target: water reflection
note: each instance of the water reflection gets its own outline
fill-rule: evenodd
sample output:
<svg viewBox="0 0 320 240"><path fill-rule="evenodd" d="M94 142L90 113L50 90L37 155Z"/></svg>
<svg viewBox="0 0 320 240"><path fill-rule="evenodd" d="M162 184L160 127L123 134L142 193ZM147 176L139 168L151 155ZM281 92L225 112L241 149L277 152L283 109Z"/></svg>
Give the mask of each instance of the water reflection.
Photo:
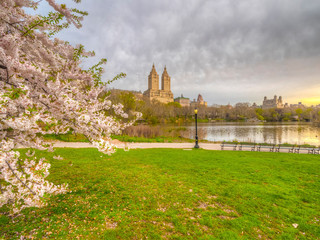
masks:
<svg viewBox="0 0 320 240"><path fill-rule="evenodd" d="M211 141L231 141L235 140L240 141L244 141L260 143L266 143L277 144L281 143L300 144L305 144L320 145L320 128L307 123L303 124L294 123L260 124L232 123L200 123L198 126L198 131L199 139L205 139ZM184 137L193 139L195 134L195 129L194 125L183 126L188 129L181 134Z"/></svg>

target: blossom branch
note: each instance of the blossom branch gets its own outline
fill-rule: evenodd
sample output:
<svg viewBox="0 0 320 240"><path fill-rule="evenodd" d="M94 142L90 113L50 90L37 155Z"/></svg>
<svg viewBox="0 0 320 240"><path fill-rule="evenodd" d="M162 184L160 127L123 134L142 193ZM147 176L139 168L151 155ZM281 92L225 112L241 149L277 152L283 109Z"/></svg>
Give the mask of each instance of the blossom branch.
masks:
<svg viewBox="0 0 320 240"><path fill-rule="evenodd" d="M24 12L24 8L33 7L38 3L22 0L0 0L0 9L5 9L6 15L1 16L0 23L0 119L1 126L0 133L0 181L5 183L0 187L4 197L0 198L0 207L5 204L9 204L15 213L26 207L35 206L39 207L43 205L42 197L46 194L66 193L66 185L55 185L44 180L49 173L50 164L41 159L37 160L34 156L33 160L19 158L19 152L13 151L18 145L39 149L51 149L52 145L47 144L36 135L49 133L62 134L72 129L77 133L82 134L102 152L108 154L115 152L115 146L110 143L110 134L119 132L127 126L132 125L133 121L125 122L128 115L124 112L122 104L113 104L106 96L100 97L105 88L105 84L100 81L103 71L101 65L106 63L105 58L88 70L84 70L80 66L82 58L94 55L85 51L83 46L73 47L68 43L58 39L51 38L51 34L55 33L66 27L71 23L79 27L81 18L73 14L86 15L83 11L69 10L64 4L56 4L54 0L46 0L56 10L45 17L31 16Z"/></svg>
<svg viewBox="0 0 320 240"><path fill-rule="evenodd" d="M6 160L5 162L16 178L18 180L30 191L33 195L36 195L36 193L22 181L16 174L10 165Z"/></svg>

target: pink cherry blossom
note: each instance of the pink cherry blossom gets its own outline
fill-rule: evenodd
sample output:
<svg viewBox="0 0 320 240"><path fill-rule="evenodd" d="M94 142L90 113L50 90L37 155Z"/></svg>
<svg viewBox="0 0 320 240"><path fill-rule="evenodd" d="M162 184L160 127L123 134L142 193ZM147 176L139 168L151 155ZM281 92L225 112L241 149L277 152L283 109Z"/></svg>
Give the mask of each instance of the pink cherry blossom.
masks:
<svg viewBox="0 0 320 240"><path fill-rule="evenodd" d="M28 8L35 8L40 1L34 0L0 0L0 193L0 207L6 204L11 207L11 214L19 213L23 208L34 206L41 207L44 203L43 198L49 194L66 193L67 185L55 185L45 180L49 173L50 164L44 159L37 159L33 151L28 151L24 158L14 149L21 147L51 151L53 146L45 142L38 134L56 133L55 134L65 133L71 130L83 134L103 153L110 154L114 152L116 148L110 141L111 134L116 134L134 122L134 120L128 120L128 114L124 112L122 104L114 104L104 95L105 87L100 80L103 70L99 67L84 70L80 66L82 57L92 56L93 52L86 52L82 46L72 47L69 43L51 37L57 32L72 24L80 28L82 16L87 13L81 12L76 13L69 10L65 5L59 4L52 0L46 0L53 9L52 13L45 17L27 14L24 10ZM138 113L133 113L138 118L142 116ZM60 155L54 159L61 159ZM101 64L106 61L102 59Z"/></svg>

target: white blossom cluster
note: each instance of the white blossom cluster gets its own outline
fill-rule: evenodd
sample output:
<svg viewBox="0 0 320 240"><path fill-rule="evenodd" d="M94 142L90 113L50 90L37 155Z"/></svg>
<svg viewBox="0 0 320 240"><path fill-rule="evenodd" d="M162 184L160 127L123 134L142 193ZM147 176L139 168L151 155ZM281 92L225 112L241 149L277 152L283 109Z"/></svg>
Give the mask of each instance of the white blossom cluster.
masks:
<svg viewBox="0 0 320 240"><path fill-rule="evenodd" d="M80 27L80 20L85 13L68 9L65 5L56 3L52 0L46 0L55 9L47 16L32 16L25 13L24 9L30 7L36 9L39 0L0 0L0 7L0 194L0 207L6 204L12 207L12 212L16 213L26 207L43 205L44 199L48 194L66 193L67 185L61 185L57 186L45 180L49 173L50 164L44 159L36 159L32 153L28 153L27 158L22 159L18 151L13 150L19 146L37 149L53 149L50 145L44 142L38 134L65 133L71 129L78 133L84 134L101 152L108 154L115 152L115 146L110 143L110 135L119 133L123 129L134 122L123 120L129 116L124 112L122 104L114 104L104 96L104 87L100 80L102 69L99 65L89 70L80 69L81 58L91 55L83 50L82 45L74 48L66 42L51 37L53 33L57 32L71 24Z"/></svg>

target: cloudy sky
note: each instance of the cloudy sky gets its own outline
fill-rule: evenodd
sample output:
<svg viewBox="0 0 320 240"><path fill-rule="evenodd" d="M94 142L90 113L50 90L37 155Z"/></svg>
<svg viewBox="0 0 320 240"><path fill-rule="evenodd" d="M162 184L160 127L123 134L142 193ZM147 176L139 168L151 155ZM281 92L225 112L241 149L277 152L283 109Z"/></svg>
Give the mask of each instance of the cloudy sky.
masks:
<svg viewBox="0 0 320 240"><path fill-rule="evenodd" d="M123 72L127 74L126 78L113 83L111 87L123 89L145 91L147 87L147 77L154 63L160 78L165 64L171 79L172 91L175 97L183 94L191 99L196 98L200 92L209 105L242 102L254 102L261 104L264 96L271 98L275 95L282 95L285 102L294 103L300 101L310 104L320 104L320 1L315 0L169 0L82 0L82 4L76 4L79 9L88 11L89 15L84 19L82 28L66 30L58 35L73 44L83 43L87 50L95 50L96 56L85 64L93 64L101 58L108 58L104 80L110 79L118 73ZM46 6L39 10L45 10Z"/></svg>

